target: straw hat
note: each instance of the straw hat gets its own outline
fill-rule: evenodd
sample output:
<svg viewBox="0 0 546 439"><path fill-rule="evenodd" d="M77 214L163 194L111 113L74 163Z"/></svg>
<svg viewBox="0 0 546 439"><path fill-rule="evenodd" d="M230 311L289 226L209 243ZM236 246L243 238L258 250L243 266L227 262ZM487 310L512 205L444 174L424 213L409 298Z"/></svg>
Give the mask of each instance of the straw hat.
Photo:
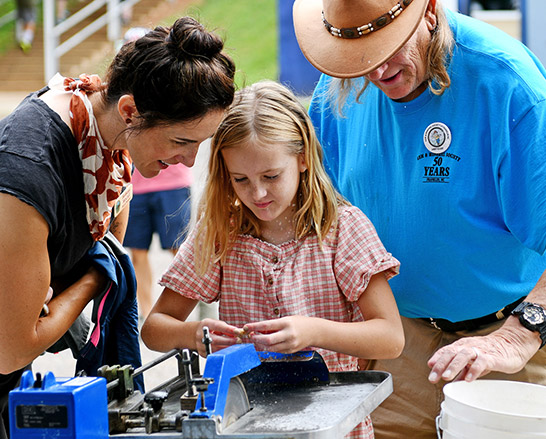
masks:
<svg viewBox="0 0 546 439"><path fill-rule="evenodd" d="M296 0L293 7L293 14L296 37L304 55L317 69L331 76L345 78L362 76L379 67L394 55L411 37L420 23L429 0Z"/></svg>

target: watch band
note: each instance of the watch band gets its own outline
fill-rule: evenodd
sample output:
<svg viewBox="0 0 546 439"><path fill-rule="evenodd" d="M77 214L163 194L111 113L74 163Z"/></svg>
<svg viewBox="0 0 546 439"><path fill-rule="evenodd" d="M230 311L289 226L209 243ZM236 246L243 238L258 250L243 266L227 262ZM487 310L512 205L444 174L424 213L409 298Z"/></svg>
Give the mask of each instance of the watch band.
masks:
<svg viewBox="0 0 546 439"><path fill-rule="evenodd" d="M540 348L544 347L546 344L546 310L539 304L523 301L511 313L518 316L521 324L526 328L532 331L539 333L542 342ZM534 314L539 313L538 319L532 319L530 314L526 313L527 308L534 308Z"/></svg>

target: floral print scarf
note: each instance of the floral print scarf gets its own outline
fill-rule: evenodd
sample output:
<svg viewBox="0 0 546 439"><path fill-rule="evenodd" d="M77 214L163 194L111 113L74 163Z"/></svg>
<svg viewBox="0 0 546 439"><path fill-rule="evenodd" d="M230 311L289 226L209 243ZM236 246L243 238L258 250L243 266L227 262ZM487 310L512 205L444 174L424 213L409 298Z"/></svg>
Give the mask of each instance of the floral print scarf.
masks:
<svg viewBox="0 0 546 439"><path fill-rule="evenodd" d="M70 78L64 78L63 84L65 91L72 91L73 95L70 102L70 116L73 132L78 144L79 155L82 163L85 198L87 209L87 218L91 235L95 241L100 240L108 231L112 214L112 210L124 187L130 184L131 179L132 161L127 150L111 150L105 145L100 133L98 127L88 95L104 88L99 77L95 75L80 75L78 79Z"/></svg>

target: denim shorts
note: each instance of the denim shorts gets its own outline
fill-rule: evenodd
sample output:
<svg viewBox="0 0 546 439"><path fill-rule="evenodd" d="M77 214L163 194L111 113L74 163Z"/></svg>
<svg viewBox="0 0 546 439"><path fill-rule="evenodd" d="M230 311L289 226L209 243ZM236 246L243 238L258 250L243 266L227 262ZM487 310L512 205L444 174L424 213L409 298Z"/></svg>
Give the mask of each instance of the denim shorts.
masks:
<svg viewBox="0 0 546 439"><path fill-rule="evenodd" d="M182 188L173 190L146 193L134 195L130 205L129 221L124 241L124 246L130 248L149 250L154 233L159 235L162 249L177 249L185 237L191 213L190 188Z"/></svg>

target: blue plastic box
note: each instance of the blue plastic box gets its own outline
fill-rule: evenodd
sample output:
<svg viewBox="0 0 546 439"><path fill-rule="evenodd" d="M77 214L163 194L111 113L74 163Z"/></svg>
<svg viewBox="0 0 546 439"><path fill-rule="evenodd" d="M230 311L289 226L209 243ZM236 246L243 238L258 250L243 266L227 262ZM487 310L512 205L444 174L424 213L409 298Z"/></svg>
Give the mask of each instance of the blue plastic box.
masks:
<svg viewBox="0 0 546 439"><path fill-rule="evenodd" d="M42 379L38 373L35 380L31 371L25 371L22 376L20 386L9 393L10 439L58 438L63 439L108 439L108 415L106 381L103 377L90 377L56 378L52 372L48 372Z"/></svg>

